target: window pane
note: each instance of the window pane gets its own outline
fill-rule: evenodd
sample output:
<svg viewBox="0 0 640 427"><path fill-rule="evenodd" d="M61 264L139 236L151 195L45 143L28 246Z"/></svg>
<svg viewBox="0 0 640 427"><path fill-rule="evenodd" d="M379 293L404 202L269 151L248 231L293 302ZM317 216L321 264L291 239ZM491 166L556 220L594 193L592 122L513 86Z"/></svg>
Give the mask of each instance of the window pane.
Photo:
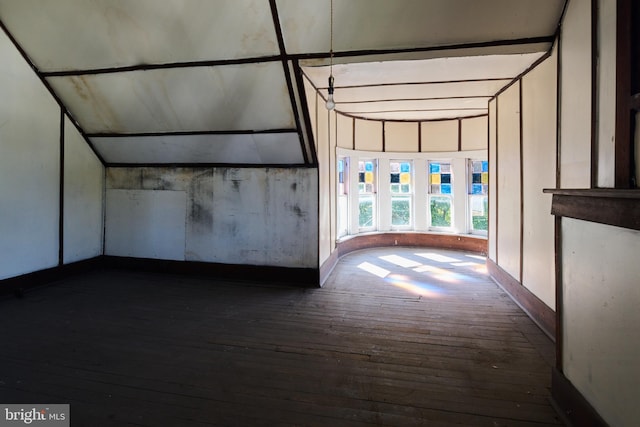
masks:
<svg viewBox="0 0 640 427"><path fill-rule="evenodd" d="M364 195L359 197L359 227L364 228L373 227L374 223L374 219L373 215L374 209L374 200L373 196Z"/></svg>
<svg viewBox="0 0 640 427"><path fill-rule="evenodd" d="M472 231L480 231L484 232L488 231L488 182L489 178L488 169L488 161L472 160L470 163L470 174L468 184L469 201L470 223L470 227Z"/></svg>
<svg viewBox="0 0 640 427"><path fill-rule="evenodd" d="M470 196L471 208L471 224L473 230L482 231L488 231L488 196Z"/></svg>
<svg viewBox="0 0 640 427"><path fill-rule="evenodd" d="M375 193L375 165L373 160L368 160L366 161L358 161L358 169L359 173L358 177L359 183L359 193Z"/></svg>
<svg viewBox="0 0 640 427"><path fill-rule="evenodd" d="M337 162L337 171L338 195L346 195L348 192L348 158L339 158Z"/></svg>
<svg viewBox="0 0 640 427"><path fill-rule="evenodd" d="M407 194L411 193L411 183L412 179L411 174L411 162L407 161L392 161L389 163L390 167L390 181L391 185L390 189L392 194L399 194L397 193Z"/></svg>
<svg viewBox="0 0 640 427"><path fill-rule="evenodd" d="M452 194L452 185L453 177L451 171L451 164L442 162L429 162L429 172L430 194Z"/></svg>
<svg viewBox="0 0 640 427"><path fill-rule="evenodd" d="M396 196L392 198L391 202L392 216L392 226L407 226L411 225L411 197L400 197Z"/></svg>
<svg viewBox="0 0 640 427"><path fill-rule="evenodd" d="M432 196L430 199L431 226L436 227L451 227L451 198L446 196Z"/></svg>

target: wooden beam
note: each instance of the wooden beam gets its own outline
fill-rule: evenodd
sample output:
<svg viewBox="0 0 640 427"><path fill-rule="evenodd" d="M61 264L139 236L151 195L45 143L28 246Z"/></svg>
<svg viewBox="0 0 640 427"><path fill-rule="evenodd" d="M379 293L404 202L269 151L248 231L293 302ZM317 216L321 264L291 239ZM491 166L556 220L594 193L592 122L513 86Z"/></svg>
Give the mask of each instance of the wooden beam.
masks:
<svg viewBox="0 0 640 427"><path fill-rule="evenodd" d="M550 189L543 192L553 194L551 213L556 216L567 217L592 222L636 230L640 230L640 190L609 190L605 189L593 190L556 190Z"/></svg>

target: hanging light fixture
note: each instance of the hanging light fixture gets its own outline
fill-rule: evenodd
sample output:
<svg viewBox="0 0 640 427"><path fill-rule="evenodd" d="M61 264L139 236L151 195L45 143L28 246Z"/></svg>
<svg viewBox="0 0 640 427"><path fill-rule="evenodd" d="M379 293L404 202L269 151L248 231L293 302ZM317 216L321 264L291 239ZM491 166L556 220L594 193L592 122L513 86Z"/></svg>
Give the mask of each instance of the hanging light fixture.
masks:
<svg viewBox="0 0 640 427"><path fill-rule="evenodd" d="M330 0L330 74L328 80L328 97L326 103L326 107L328 110L332 110L335 108L334 93L334 88L333 65L333 0Z"/></svg>

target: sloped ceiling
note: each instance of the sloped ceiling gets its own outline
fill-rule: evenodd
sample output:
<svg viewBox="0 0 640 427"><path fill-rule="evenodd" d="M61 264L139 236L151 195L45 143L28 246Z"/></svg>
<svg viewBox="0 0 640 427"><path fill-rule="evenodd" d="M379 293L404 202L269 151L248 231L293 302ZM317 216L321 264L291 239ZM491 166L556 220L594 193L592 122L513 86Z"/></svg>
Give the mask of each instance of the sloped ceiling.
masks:
<svg viewBox="0 0 640 427"><path fill-rule="evenodd" d="M107 165L136 164L316 164L316 156L304 91L304 78L325 98L330 59L330 0L31 0L0 0L0 19L3 29L15 42L84 133L88 141ZM337 110L345 114L380 120L425 120L486 114L487 100L545 53L553 41L565 0L422 0L333 0L333 55Z"/></svg>

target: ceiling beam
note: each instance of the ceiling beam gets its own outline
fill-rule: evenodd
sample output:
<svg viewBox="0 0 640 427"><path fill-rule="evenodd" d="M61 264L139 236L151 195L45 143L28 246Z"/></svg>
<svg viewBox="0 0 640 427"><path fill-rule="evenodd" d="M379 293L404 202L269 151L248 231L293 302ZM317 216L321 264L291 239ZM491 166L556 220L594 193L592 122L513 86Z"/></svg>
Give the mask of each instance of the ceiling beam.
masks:
<svg viewBox="0 0 640 427"><path fill-rule="evenodd" d="M157 132L125 133L113 133L109 132L87 133L86 136L90 138L117 138L121 137L125 138L129 137L147 137L170 136L210 135L241 135L264 134L293 133L297 133L297 129L290 128L292 129L278 129L256 130L220 130L198 131L179 131Z"/></svg>
<svg viewBox="0 0 640 427"><path fill-rule="evenodd" d="M275 13L274 23L281 51L280 55L274 55L229 59L194 61L151 64L140 64L125 66L88 69L66 70L39 72L42 77L66 77L71 76L122 73L126 72L178 68L207 67L248 64L281 61L298 61L312 59L326 59L331 56L331 52L323 52L299 54L287 54L284 48L284 41L274 0L269 0L272 5L272 13ZM341 58L399 54L433 52L451 50L527 45L530 44L551 43L555 40L555 35L539 37L518 39L510 39L469 43L435 46L428 46L409 48L339 51L333 52L334 58ZM277 25L275 19L278 19Z"/></svg>
<svg viewBox="0 0 640 427"><path fill-rule="evenodd" d="M293 82L289 66L283 34L277 7L276 0L269 0L272 17L280 51L281 56L281 60L286 81L292 110L293 112L295 123L300 142L300 148L302 152L305 163L310 163L308 153L305 145L303 132L301 125L300 117L295 95Z"/></svg>

